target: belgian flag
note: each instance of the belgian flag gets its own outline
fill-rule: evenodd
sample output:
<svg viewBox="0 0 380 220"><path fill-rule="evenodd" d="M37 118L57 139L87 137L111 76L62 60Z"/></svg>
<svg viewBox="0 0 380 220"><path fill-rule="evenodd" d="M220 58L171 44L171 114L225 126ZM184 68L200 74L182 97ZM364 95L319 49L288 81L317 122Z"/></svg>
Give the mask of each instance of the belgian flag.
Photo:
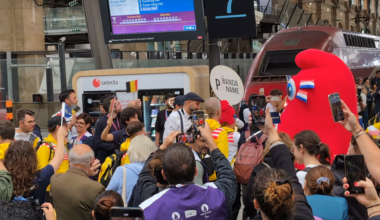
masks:
<svg viewBox="0 0 380 220"><path fill-rule="evenodd" d="M138 80L136 80L132 81L126 82L126 92L129 93L136 92L138 89Z"/></svg>

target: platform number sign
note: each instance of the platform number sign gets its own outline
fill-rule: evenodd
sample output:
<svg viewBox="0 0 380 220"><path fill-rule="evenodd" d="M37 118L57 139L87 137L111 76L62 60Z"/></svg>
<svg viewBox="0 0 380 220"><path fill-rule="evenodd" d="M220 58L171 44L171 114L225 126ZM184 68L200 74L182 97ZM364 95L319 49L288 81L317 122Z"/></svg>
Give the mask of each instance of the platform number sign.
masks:
<svg viewBox="0 0 380 220"><path fill-rule="evenodd" d="M248 37L256 37L256 22L254 10L254 0L205 0L205 13L207 17L208 28L209 38L214 39L225 38Z"/></svg>

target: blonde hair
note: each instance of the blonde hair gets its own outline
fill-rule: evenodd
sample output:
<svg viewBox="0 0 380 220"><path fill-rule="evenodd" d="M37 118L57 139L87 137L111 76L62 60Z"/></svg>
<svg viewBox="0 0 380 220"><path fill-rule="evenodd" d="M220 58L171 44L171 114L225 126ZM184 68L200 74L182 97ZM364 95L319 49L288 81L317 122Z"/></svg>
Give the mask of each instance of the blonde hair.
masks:
<svg viewBox="0 0 380 220"><path fill-rule="evenodd" d="M281 140L288 148L290 152L292 152L293 144L293 142L291 138L287 133L283 132L279 132L278 134ZM270 148L270 144L267 140L265 147L265 148L262 154L262 158L261 159L263 160L265 156L269 153Z"/></svg>
<svg viewBox="0 0 380 220"><path fill-rule="evenodd" d="M144 135L137 135L131 142L128 151L128 156L131 163L145 162L152 152L156 151L158 149L157 148L153 141L149 140L151 139Z"/></svg>

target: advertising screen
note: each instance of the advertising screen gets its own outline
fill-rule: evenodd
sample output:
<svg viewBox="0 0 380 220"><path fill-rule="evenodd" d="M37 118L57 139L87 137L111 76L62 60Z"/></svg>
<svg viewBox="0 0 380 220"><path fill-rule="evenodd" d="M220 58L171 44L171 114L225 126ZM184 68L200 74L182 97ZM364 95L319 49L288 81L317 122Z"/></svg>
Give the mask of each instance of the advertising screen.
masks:
<svg viewBox="0 0 380 220"><path fill-rule="evenodd" d="M202 0L115 0L99 0L101 10L103 25L105 32L106 43L139 42L170 40L187 40L204 39L204 28L203 9Z"/></svg>

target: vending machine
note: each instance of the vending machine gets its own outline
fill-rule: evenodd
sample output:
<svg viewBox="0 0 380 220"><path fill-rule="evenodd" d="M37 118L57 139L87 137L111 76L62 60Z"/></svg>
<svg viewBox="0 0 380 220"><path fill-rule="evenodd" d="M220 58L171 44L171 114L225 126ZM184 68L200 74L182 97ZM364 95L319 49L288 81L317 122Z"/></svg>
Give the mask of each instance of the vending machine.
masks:
<svg viewBox="0 0 380 220"><path fill-rule="evenodd" d="M175 95L176 96L185 94L183 89L163 89L161 90L139 90L138 94L138 98L142 101L142 114L143 120L145 124L145 131L149 134L153 141L155 141L156 134L155 127L155 126L157 119L158 112L165 109L166 107L165 101L164 98L166 94L171 93Z"/></svg>
<svg viewBox="0 0 380 220"><path fill-rule="evenodd" d="M99 100L104 100L106 97L111 96L116 94L115 92L109 91L101 91L97 92L93 91L94 92L86 92L82 94L83 106L83 112L86 112L92 117L93 121L91 125L92 126L94 126L96 122L102 114L100 108L101 101Z"/></svg>

